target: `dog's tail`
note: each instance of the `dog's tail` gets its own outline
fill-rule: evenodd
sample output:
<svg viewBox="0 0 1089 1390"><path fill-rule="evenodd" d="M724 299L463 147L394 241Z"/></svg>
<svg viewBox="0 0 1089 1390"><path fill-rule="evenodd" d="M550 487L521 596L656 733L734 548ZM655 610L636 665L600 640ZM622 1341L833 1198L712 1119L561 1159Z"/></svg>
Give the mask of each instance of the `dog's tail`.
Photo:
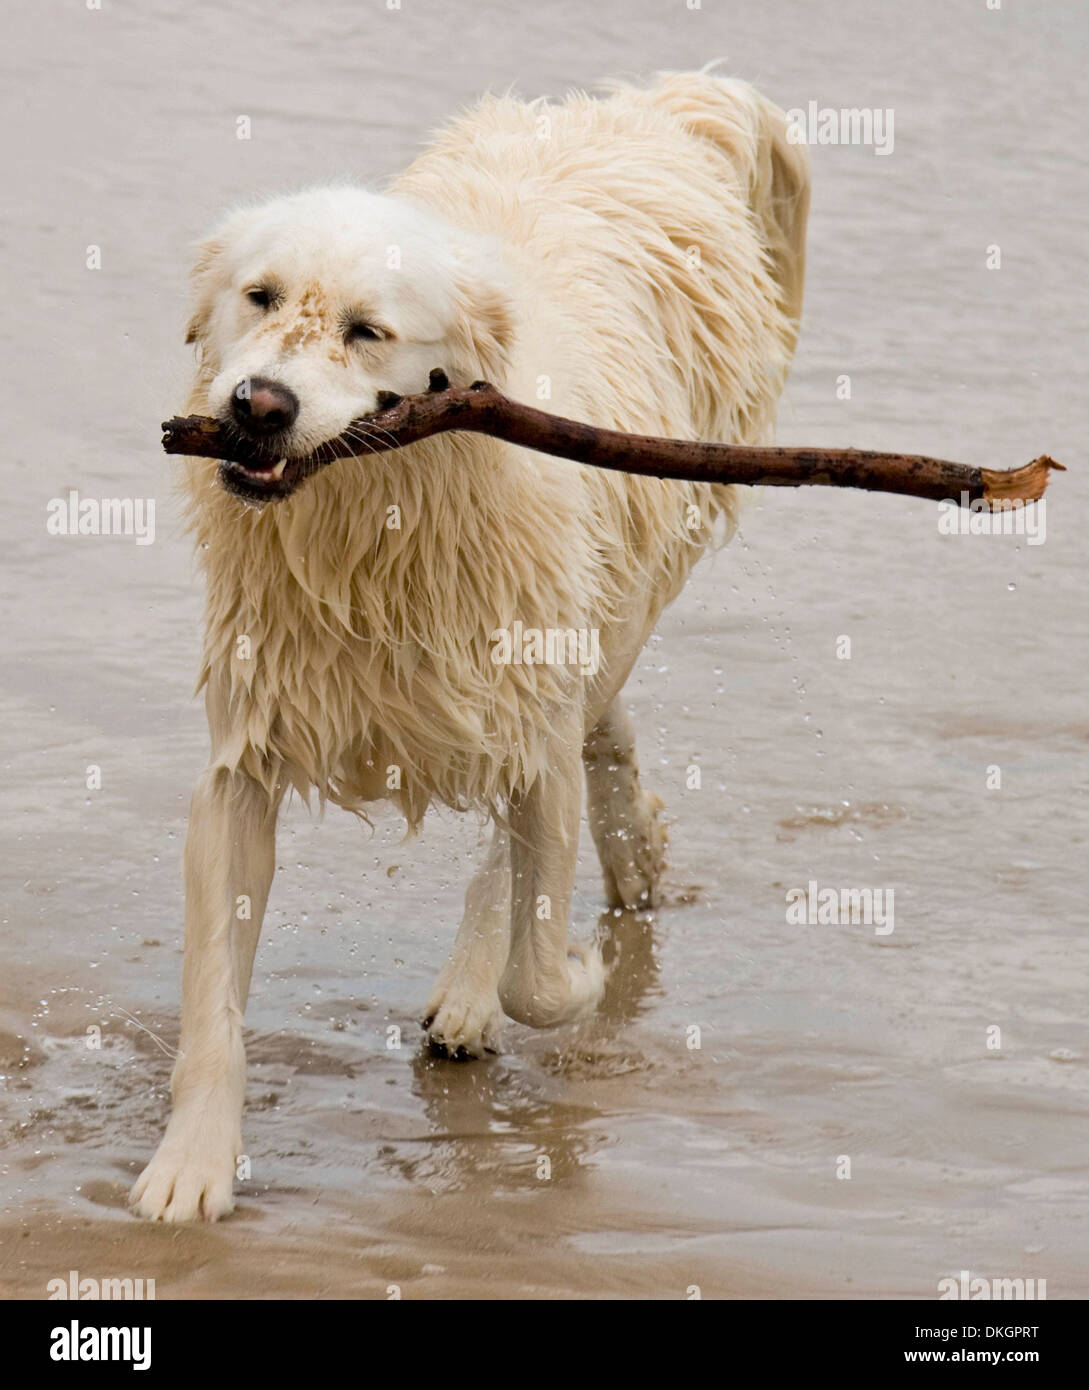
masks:
<svg viewBox="0 0 1089 1390"><path fill-rule="evenodd" d="M792 327L789 349L793 353L802 309L805 266L805 239L810 197L809 164L805 145L789 141L787 115L745 81L718 77L707 68L698 72L661 72L644 94L647 101L670 112L691 134L711 142L723 155L759 224L778 288L781 308Z"/></svg>
<svg viewBox="0 0 1089 1390"><path fill-rule="evenodd" d="M790 141L786 114L746 82L717 76L707 68L697 72L660 72L649 86L639 89L620 82L609 85L659 111L666 111L687 133L711 145L722 158L722 176L750 212L768 270L768 291L774 296L778 312L768 346L776 361L762 364L782 383L797 344L803 301L806 228L810 197L809 163L805 146ZM732 536L750 491L713 484L703 493L716 543L721 544ZM771 442L770 423L774 418L774 398L765 402L771 413L763 422L754 421L754 442Z"/></svg>

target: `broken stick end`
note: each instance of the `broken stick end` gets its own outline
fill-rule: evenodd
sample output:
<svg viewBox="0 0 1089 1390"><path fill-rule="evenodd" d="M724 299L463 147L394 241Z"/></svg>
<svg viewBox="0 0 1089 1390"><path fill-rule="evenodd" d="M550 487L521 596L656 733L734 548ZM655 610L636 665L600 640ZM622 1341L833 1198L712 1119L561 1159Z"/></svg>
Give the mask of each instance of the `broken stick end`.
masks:
<svg viewBox="0 0 1089 1390"><path fill-rule="evenodd" d="M1044 455L1019 468L1008 470L980 469L984 490L983 497L992 509L1013 506L1038 500L1042 497L1048 485L1051 469L1065 471L1065 466Z"/></svg>

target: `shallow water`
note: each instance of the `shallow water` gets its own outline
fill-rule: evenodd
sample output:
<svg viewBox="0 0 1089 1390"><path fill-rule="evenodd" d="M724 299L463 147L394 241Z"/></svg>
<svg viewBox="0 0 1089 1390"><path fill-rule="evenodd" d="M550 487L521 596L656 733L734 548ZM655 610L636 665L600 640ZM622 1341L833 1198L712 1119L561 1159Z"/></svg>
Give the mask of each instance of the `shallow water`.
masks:
<svg viewBox="0 0 1089 1390"><path fill-rule="evenodd" d="M5 537L0 1030L0 1292L38 1298L57 1274L155 1276L158 1296L362 1295L517 1297L871 1295L934 1297L945 1273L1047 1278L1048 1297L1086 1296L1087 941L1084 904L1087 814L1084 311L1086 156L1071 116L1089 51L1086 7L844 3L575 5L283 6L146 1L138 11L23 5L3 54L6 130L17 135L0 227L12 270L3 325ZM1047 539L940 537L933 504L843 493L762 494L733 547L702 567L663 621L630 683L646 781L665 798L672 827L668 902L654 917L604 917L590 837L581 854L577 927L602 931L615 966L601 1015L579 1027L541 1035L510 1024L502 1058L466 1067L430 1061L414 1023L451 941L480 830L474 821L436 814L411 846L384 814L372 839L351 817L289 809L249 1015L248 1183L229 1223L180 1231L136 1223L124 1195L160 1136L178 1014L182 906L180 860L189 790L206 752L202 710L192 698L201 605L155 425L182 405L189 358L181 344L187 247L225 203L332 175L382 179L407 161L429 128L488 84L553 95L603 77L698 65L719 54L781 103L893 107L895 152L817 147L803 344L781 412L780 441L899 448L1007 467L1047 451L1073 467L1054 483ZM45 505L74 485L85 495L155 496L157 542L47 536ZM895 929L788 923L785 894L810 882L895 890ZM102 247L102 270L85 270L87 245ZM87 765L102 767L102 790L85 789ZM234 138L239 114L252 118L252 140Z"/></svg>

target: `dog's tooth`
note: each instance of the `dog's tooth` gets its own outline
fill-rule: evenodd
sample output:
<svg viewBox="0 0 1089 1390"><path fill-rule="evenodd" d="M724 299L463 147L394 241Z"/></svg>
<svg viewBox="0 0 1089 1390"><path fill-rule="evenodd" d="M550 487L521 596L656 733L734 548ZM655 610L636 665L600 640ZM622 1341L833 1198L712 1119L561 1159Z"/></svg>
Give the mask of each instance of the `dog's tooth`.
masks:
<svg viewBox="0 0 1089 1390"><path fill-rule="evenodd" d="M286 457L281 459L280 459L272 470L272 476L277 479L281 477L286 467L287 461Z"/></svg>

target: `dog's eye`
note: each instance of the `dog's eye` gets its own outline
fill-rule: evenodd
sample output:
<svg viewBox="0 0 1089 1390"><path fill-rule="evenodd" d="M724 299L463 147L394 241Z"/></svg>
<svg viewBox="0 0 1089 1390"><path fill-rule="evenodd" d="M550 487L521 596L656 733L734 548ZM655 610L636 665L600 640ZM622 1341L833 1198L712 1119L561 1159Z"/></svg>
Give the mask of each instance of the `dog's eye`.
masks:
<svg viewBox="0 0 1089 1390"><path fill-rule="evenodd" d="M380 341L386 338L386 333L381 329L364 321L357 321L349 324L345 331L345 341L349 343L368 341Z"/></svg>
<svg viewBox="0 0 1089 1390"><path fill-rule="evenodd" d="M256 287L246 291L246 296L249 302L262 309L266 309L270 306L272 298L271 293L267 288L261 287Z"/></svg>

